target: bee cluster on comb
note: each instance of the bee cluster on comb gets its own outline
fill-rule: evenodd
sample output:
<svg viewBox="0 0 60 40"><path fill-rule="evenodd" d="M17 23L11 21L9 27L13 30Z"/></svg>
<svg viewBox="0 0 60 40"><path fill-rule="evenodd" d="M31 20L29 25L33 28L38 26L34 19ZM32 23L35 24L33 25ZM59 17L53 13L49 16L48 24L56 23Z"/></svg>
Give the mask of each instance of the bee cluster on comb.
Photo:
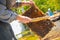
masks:
<svg viewBox="0 0 60 40"><path fill-rule="evenodd" d="M54 25L50 19L47 18L39 21L27 23L27 26L34 32L39 36L43 38L52 28ZM31 9L29 9L23 14L22 15L29 17L33 19L34 18L47 16L40 10L39 9L36 5L34 5L29 8Z"/></svg>

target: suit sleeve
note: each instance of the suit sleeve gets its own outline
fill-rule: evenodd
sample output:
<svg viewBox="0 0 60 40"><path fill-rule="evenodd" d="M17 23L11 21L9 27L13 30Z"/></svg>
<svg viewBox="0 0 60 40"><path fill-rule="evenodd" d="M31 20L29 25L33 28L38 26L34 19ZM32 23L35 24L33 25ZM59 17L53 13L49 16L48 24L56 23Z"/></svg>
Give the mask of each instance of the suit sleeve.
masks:
<svg viewBox="0 0 60 40"><path fill-rule="evenodd" d="M17 14L14 12L10 10L9 10L4 9L0 10L0 21L9 23L15 20L16 20L16 18Z"/></svg>

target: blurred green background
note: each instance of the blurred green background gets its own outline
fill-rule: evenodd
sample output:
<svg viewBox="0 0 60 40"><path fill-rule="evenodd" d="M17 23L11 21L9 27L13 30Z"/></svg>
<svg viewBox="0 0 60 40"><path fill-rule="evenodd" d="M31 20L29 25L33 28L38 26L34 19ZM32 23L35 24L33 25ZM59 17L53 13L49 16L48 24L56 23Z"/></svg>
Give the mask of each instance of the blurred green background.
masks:
<svg viewBox="0 0 60 40"><path fill-rule="evenodd" d="M53 12L57 10L60 10L60 0L33 0L39 9L43 11L45 14L48 10L49 7L52 11ZM15 11L20 14L22 13L22 9L26 10L26 9L30 8L27 6L23 6L21 7L12 9ZM26 0L28 1L30 0ZM22 1L23 1L24 0L22 0Z"/></svg>
<svg viewBox="0 0 60 40"><path fill-rule="evenodd" d="M49 7L52 11L59 10L60 10L60 0L34 0L34 1L39 8L40 9L44 12L46 12L48 9Z"/></svg>

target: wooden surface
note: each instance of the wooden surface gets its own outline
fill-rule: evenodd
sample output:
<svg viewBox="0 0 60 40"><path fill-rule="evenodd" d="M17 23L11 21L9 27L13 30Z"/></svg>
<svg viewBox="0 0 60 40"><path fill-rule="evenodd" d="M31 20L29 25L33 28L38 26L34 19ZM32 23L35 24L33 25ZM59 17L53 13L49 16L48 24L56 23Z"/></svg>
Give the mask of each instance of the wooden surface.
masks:
<svg viewBox="0 0 60 40"><path fill-rule="evenodd" d="M56 26L52 28L52 30L42 39L49 40L58 40L56 39L60 40L60 20L58 21L56 21L55 24Z"/></svg>

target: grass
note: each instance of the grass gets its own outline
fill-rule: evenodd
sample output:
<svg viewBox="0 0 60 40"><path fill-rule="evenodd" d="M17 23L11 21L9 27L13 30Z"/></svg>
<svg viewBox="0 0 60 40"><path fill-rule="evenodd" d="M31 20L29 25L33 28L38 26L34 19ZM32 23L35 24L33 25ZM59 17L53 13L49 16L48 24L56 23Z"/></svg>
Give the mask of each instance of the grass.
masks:
<svg viewBox="0 0 60 40"><path fill-rule="evenodd" d="M34 35L27 35L29 36L24 36L24 37L17 39L20 40L39 40L38 36Z"/></svg>

